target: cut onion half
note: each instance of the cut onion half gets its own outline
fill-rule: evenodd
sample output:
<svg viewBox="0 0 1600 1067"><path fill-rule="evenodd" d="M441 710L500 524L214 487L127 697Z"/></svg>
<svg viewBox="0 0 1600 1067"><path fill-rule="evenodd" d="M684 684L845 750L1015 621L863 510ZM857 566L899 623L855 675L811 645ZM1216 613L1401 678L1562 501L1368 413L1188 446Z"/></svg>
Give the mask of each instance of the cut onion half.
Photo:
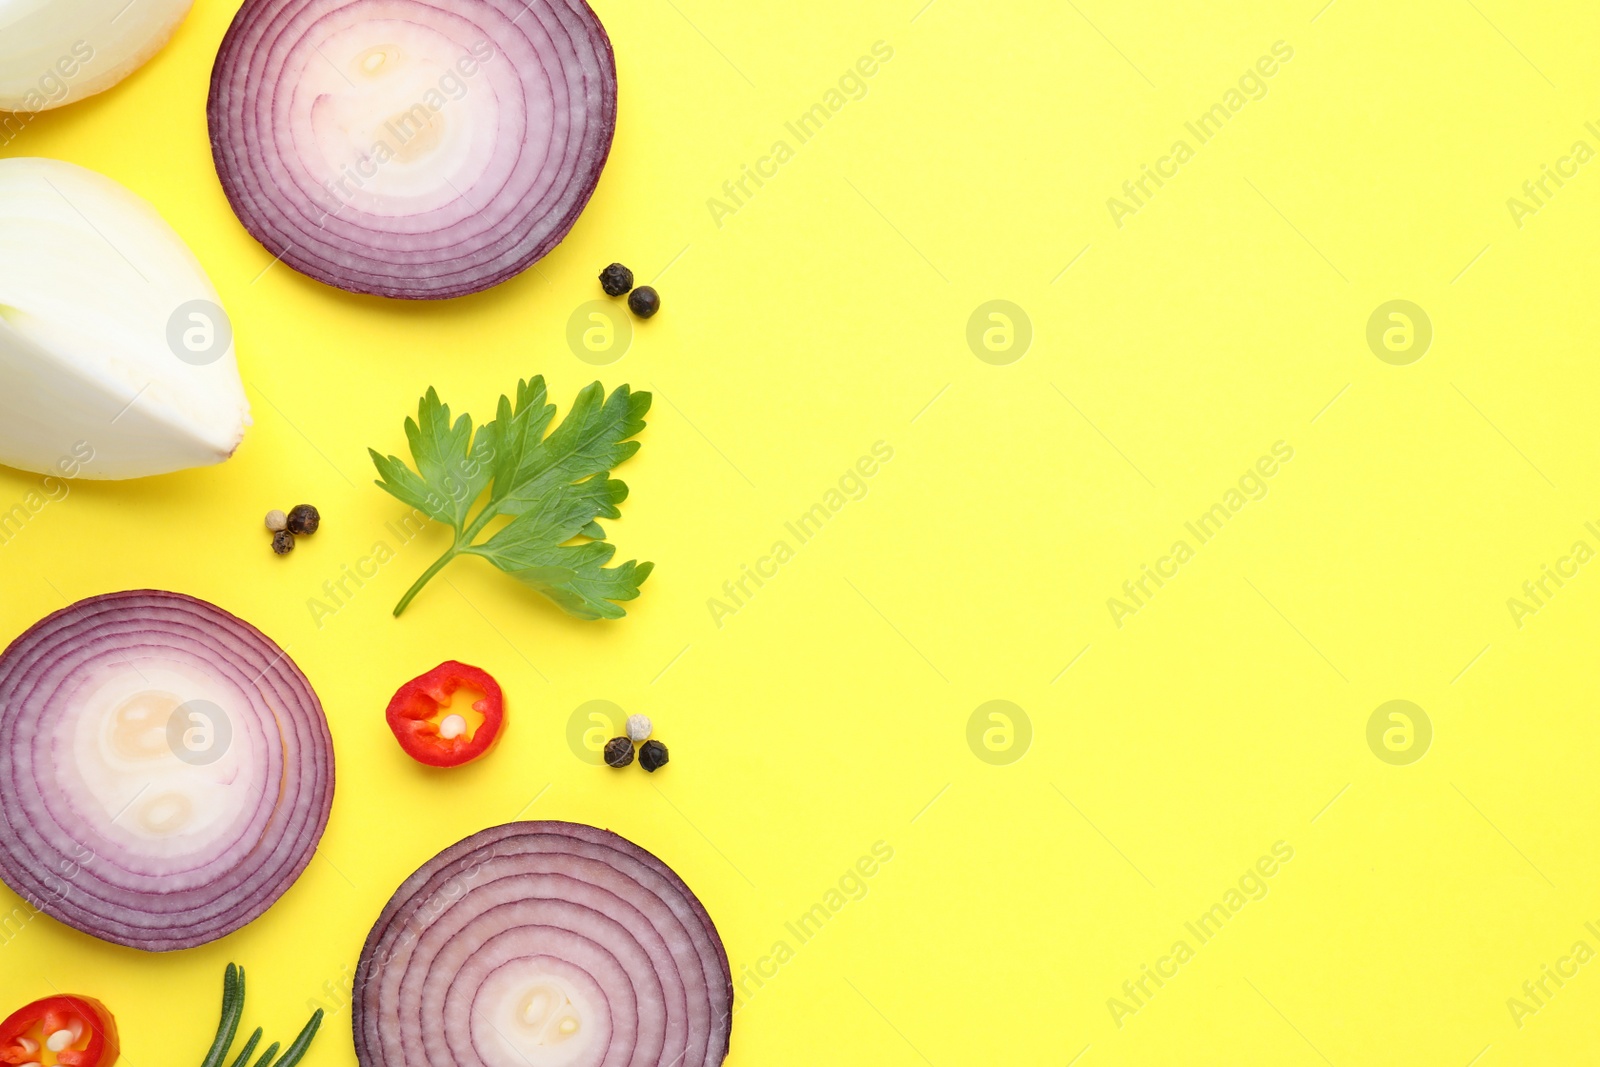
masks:
<svg viewBox="0 0 1600 1067"><path fill-rule="evenodd" d="M484 290L517 274L549 252L571 228L596 187L615 129L617 88L614 58L605 30L584 0L453 0L448 4L409 0L245 0L221 45L212 75L208 115L215 164L225 193L244 226L273 256L313 278L349 291L410 299L448 298Z"/></svg>
<svg viewBox="0 0 1600 1067"><path fill-rule="evenodd" d="M727 1057L732 1021L732 985L725 949L705 909L681 879L657 857L612 832L580 824L550 821L512 823L481 831L437 855L402 884L380 916L363 950L354 985L354 1033L361 1067L714 1067Z"/></svg>
<svg viewBox="0 0 1600 1067"><path fill-rule="evenodd" d="M283 650L249 624L207 602L172 592L145 590L102 595L78 602L41 620L0 654L0 878L34 907L92 936L130 947L158 951L188 948L218 939L254 920L281 896L309 863L326 824L334 790L333 754L327 721L308 681Z"/></svg>

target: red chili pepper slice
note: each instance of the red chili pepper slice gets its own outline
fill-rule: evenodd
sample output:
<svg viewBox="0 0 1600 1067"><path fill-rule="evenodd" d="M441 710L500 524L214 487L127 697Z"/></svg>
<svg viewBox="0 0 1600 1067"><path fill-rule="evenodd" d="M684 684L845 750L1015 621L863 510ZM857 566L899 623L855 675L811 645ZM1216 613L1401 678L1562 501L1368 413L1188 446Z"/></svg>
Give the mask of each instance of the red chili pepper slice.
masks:
<svg viewBox="0 0 1600 1067"><path fill-rule="evenodd" d="M61 995L41 999L27 1005L0 1022L0 1064L15 1065L38 1063L43 1067L111 1067L117 1061L120 1049L114 1019L108 1010L95 999L72 995Z"/></svg>
<svg viewBox="0 0 1600 1067"><path fill-rule="evenodd" d="M422 764L439 767L458 767L485 754L497 739L504 720L504 702L501 687L485 670L455 661L447 661L403 685L391 699L386 714L388 724L406 753Z"/></svg>

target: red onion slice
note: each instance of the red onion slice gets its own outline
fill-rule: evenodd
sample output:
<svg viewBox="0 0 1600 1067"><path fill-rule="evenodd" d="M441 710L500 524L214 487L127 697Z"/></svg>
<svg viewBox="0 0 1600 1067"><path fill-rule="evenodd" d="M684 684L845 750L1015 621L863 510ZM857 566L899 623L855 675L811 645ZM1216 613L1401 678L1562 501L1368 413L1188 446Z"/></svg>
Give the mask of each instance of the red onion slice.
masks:
<svg viewBox="0 0 1600 1067"><path fill-rule="evenodd" d="M247 623L207 602L172 592L145 590L102 595L78 602L41 620L0 653L0 879L35 907L92 936L130 947L160 951L192 947L220 938L254 920L282 895L308 864L328 820L334 788L333 754L327 721L307 679L278 646Z"/></svg>
<svg viewBox="0 0 1600 1067"><path fill-rule="evenodd" d="M707 912L683 881L659 859L615 833L577 823L517 822L484 830L452 846L425 864L399 887L367 938L356 976L353 996L356 1051L361 1067L716 1067L727 1057L732 1021L732 984L726 953Z"/></svg>
<svg viewBox="0 0 1600 1067"><path fill-rule="evenodd" d="M614 59L605 30L584 0L293 0L245 0L222 43L212 74L208 116L214 159L225 193L244 226L274 255L309 276L349 291L412 299L446 298L476 292L512 277L548 253L569 231L597 184L615 129L617 85Z"/></svg>

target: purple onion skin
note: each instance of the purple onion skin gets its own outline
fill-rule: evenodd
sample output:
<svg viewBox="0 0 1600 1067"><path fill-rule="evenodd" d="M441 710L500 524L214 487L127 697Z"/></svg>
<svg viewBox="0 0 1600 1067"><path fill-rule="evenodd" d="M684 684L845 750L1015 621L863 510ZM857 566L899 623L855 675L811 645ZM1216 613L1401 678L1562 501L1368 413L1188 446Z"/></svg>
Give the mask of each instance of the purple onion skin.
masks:
<svg viewBox="0 0 1600 1067"><path fill-rule="evenodd" d="M299 877L314 854L330 815L335 783L332 741L319 700L302 672L277 645L249 623L200 598L150 588L89 597L44 617L12 642L0 656L0 801L0 879L38 910L99 940L156 953L186 949L209 943L243 927L268 910ZM247 856L260 862L255 868L236 867L206 886L173 897L172 910L155 910L156 894L138 894L153 906L141 911L128 903L134 894L97 895L109 888L93 875L95 861L115 861L116 855L83 859L81 843L72 845L72 853L40 861L25 849L26 838L37 835L26 823L10 776L16 765L17 695L35 664L18 660L38 655L33 647L67 628L108 613L140 621L143 634L161 634L164 611L189 611L199 618L183 621L206 629L216 642L236 641L258 654L249 672L261 671L256 683L268 682L309 737L296 772L299 788L294 798L276 800L268 818L277 834L256 840ZM128 913L123 919L108 918L99 910L110 907ZM278 816L302 823L293 835ZM221 882L232 883L224 893L210 892ZM188 899L196 895L205 898L191 906ZM103 634L85 647L108 640ZM207 651L223 659L216 647Z"/></svg>
<svg viewBox="0 0 1600 1067"><path fill-rule="evenodd" d="M256 173L264 161L246 157L259 150L257 130L237 128L247 118L233 114L237 105L249 109L253 93L264 90L233 68L246 63L260 42L244 40L256 22L281 18L284 11L295 6L329 8L325 0L245 0L224 38L211 74L207 114L213 160L223 191L244 228L273 256L297 271L330 286L353 293L408 300L443 300L480 292L515 277L549 253L570 231L595 191L613 143L617 116L617 78L614 52L608 35L586 0L541 0L537 5L518 0L453 0L445 7L455 14L469 14L474 7L504 7L516 17L552 3L587 20L588 43L594 45L600 61L598 106L584 111L585 124L594 124L596 135L579 174L566 184L576 194L559 216L543 216L552 222L539 241L500 254L489 264L449 270L439 254L412 255L370 245L362 250L339 249L329 256L307 252L307 237L315 244L328 219L330 203L284 197L269 177ZM512 214L495 221L513 228L527 222L528 214ZM278 212L299 222L290 228L271 216ZM585 143L569 144L562 150L584 152ZM401 273L395 273L396 258L409 259ZM347 0L338 7L354 6L362 0Z"/></svg>
<svg viewBox="0 0 1600 1067"><path fill-rule="evenodd" d="M558 821L528 821L498 825L478 832L440 852L411 875L397 889L374 924L361 954L351 994L353 1038L360 1067L398 1067L369 1036L366 1015L380 1010L371 1002L378 997L379 971L394 964L394 955L417 940L415 916L424 909L437 913L472 891L456 885L460 872L418 902L419 893L455 863L471 858L475 863L461 873L474 873L484 864L499 858L496 850L500 844L527 835L549 835L615 850L625 859L643 864L669 886L692 914L712 952L719 976L713 989L708 986L716 1034L711 1044L722 1051L714 1063L724 1062L731 1048L733 988L727 953L708 912L682 879L658 857L616 833L584 824ZM381 1036L394 1021L379 1018L372 1028ZM678 1061L671 1067L704 1067L700 1064Z"/></svg>

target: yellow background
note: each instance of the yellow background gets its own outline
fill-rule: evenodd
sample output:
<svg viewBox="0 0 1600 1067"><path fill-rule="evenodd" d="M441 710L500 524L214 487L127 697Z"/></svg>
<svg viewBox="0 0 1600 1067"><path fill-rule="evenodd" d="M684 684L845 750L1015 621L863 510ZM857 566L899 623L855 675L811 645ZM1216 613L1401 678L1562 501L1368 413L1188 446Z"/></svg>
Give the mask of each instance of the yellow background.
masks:
<svg viewBox="0 0 1600 1067"><path fill-rule="evenodd" d="M227 465L138 483L76 485L0 550L5 638L69 600L130 586L177 588L242 614L287 648L320 692L335 734L339 792L318 859L280 903L245 931L199 950L155 957L103 945L41 917L0 945L0 1007L63 989L101 997L118 1015L130 1067L198 1062L213 1029L224 962L250 969L249 1024L287 1040L319 997L331 1015L306 1063L352 1064L348 1009L339 997L370 923L401 878L447 843L518 814L611 826L669 861L708 905L737 970L752 965L879 840L895 857L736 1016L731 1064L1566 1064L1599 1062L1600 963L1589 963L1519 1029L1505 1003L1600 922L1594 698L1600 569L1591 564L1519 629L1505 603L1600 520L1592 322L1600 164L1590 164L1519 230L1505 202L1600 120L1599 15L1581 6L1461 0L1205 4L826 2L785 7L692 0L602 1L620 74L620 126L598 193L568 239L534 270L484 295L426 307L347 296L277 266L237 224L214 178L203 111L210 61L236 5L201 0L169 49L115 91L36 120L4 153L62 157L106 172L154 202L201 257L231 314L256 425ZM657 394L614 543L658 568L622 622L576 623L474 559L453 564L397 622L390 606L448 540L432 526L319 630L306 605L405 510L373 486L365 446L402 451L401 421L427 386L479 417L522 375L545 373L561 409L597 372L567 348L566 324L614 258L657 283L665 308L599 376ZM489 668L509 692L509 732L489 760L431 775L402 757L381 719L395 686L447 657ZM1142 210L1116 227L1105 203L1280 40L1295 56ZM1106 605L1280 439L1296 452L1253 502L1120 629ZM880 439L895 458L737 614L715 625L707 604ZM1280 840L1295 858L1138 1012L1115 1023L1107 1005ZM597 698L652 715L674 761L655 777L585 765L565 742L572 710ZM1409 367L1380 362L1364 340L1372 310L1399 297L1424 307L1436 331L1430 352ZM968 716L994 698L1016 702L1032 722L1032 748L1009 766L983 763L967 745ZM1421 761L1393 767L1367 748L1367 718L1392 698L1425 708L1435 736ZM967 318L991 298L1023 307L1035 334L1023 359L995 367L967 347ZM880 40L895 54L809 144L784 131ZM783 138L795 157L719 227L706 201ZM283 560L269 553L260 515L302 500L321 507L325 528ZM0 506L22 499L38 477L0 471Z"/></svg>

